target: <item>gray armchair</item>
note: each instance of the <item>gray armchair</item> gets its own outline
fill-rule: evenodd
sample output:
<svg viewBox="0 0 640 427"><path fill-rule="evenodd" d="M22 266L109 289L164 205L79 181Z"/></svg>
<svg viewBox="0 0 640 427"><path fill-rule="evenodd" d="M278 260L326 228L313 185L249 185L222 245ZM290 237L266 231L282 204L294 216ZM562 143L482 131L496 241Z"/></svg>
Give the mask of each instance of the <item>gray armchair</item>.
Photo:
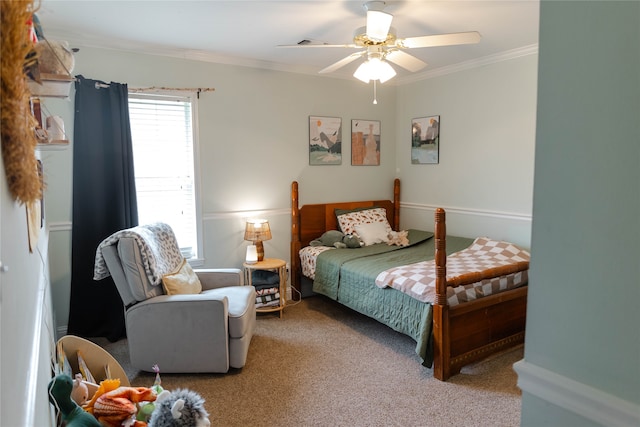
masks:
<svg viewBox="0 0 640 427"><path fill-rule="evenodd" d="M166 295L161 284L153 284L148 265L173 269L183 260L155 260L150 263L149 259L179 252L173 233L167 224L156 224L151 226L142 226L116 233L101 243L96 255L96 272L101 256L108 272L113 278L125 306L125 319L130 359L132 366L143 371L151 371L155 363L163 373L227 372L230 367L239 368L244 366L256 322L255 291L252 286L243 286L243 276L239 268L194 270L202 285L202 293L195 294ZM157 235L162 246L161 250L149 251L147 246ZM137 231L142 231L143 245ZM156 276L161 277L162 272L155 271Z"/></svg>

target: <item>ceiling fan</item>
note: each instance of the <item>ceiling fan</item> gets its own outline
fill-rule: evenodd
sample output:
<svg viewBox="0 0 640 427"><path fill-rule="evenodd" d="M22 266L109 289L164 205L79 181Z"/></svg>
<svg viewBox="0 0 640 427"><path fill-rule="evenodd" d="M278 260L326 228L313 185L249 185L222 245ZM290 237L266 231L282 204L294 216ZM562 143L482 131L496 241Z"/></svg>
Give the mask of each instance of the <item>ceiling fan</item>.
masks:
<svg viewBox="0 0 640 427"><path fill-rule="evenodd" d="M397 74L389 62L393 63L411 72L418 71L427 66L425 62L405 52L406 49L479 43L481 35L475 31L436 35L429 35L405 38L396 38L395 29L390 25L394 16L383 11L385 1L370 1L362 4L367 13L366 26L358 28L355 32L353 42L349 44L338 44L316 43L306 40L294 45L281 45L277 47L289 48L365 48L360 51L352 54L319 71L319 73L330 73L360 58L366 58L353 75L367 84L370 81L383 83Z"/></svg>

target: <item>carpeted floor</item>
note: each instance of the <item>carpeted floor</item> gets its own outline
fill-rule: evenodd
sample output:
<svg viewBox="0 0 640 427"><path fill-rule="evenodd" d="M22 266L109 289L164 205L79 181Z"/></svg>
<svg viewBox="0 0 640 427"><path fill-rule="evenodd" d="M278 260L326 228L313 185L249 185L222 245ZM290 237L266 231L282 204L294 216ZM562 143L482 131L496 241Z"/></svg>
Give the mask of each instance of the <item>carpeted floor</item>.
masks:
<svg viewBox="0 0 640 427"><path fill-rule="evenodd" d="M286 308L282 319L273 314L258 314L257 330L252 341L246 367L223 374L178 375L161 373L162 384L166 389L189 388L204 396L213 426L518 426L520 418L520 392L512 365L523 357L523 347L519 346L464 368L460 374L445 382L433 379L432 370L422 366L414 351L415 341L324 297L314 296ZM134 386L152 386L155 374L135 371L129 366L125 340L114 343L94 338L120 362Z"/></svg>

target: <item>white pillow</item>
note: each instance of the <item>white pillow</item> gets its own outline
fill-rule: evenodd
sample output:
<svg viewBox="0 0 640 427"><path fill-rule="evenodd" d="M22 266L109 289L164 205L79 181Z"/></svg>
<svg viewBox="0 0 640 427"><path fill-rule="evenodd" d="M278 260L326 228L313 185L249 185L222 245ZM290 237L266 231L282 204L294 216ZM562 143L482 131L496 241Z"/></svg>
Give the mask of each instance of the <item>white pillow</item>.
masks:
<svg viewBox="0 0 640 427"><path fill-rule="evenodd" d="M359 224L355 226L355 230L360 239L362 240L365 246L367 246L379 243L384 243L388 242L388 234L387 229L385 224L380 222L372 222L374 223Z"/></svg>
<svg viewBox="0 0 640 427"><path fill-rule="evenodd" d="M355 227L356 225L373 223L376 222L383 223L385 226L388 234L392 229L388 221L385 208L373 208L361 210L350 211L337 215L337 220L341 230L346 235L357 233Z"/></svg>

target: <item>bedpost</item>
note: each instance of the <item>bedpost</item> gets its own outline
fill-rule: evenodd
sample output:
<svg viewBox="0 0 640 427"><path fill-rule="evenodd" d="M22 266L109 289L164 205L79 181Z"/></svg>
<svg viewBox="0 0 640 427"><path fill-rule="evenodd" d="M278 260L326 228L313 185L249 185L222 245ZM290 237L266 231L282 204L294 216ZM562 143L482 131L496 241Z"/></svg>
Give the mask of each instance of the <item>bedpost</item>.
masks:
<svg viewBox="0 0 640 427"><path fill-rule="evenodd" d="M435 301L433 305L433 328L434 350L434 377L443 381L449 378L451 374L450 367L450 349L448 305L446 298L446 215L444 209L438 207L435 212L435 253L436 275L436 292Z"/></svg>
<svg viewBox="0 0 640 427"><path fill-rule="evenodd" d="M299 252L301 243L300 242L300 221L299 202L298 183L293 180L291 188L291 246L290 244L291 285L298 292L292 292L292 300L298 300L301 295L300 271Z"/></svg>
<svg viewBox="0 0 640 427"><path fill-rule="evenodd" d="M393 230L400 231L400 224L399 226L400 218L400 179L395 178L394 183L393 197L394 209L394 214L393 218L394 218L392 226Z"/></svg>
<svg viewBox="0 0 640 427"><path fill-rule="evenodd" d="M435 303L439 305L446 305L446 214L443 208L437 208L435 211L435 253L436 275L436 292Z"/></svg>

